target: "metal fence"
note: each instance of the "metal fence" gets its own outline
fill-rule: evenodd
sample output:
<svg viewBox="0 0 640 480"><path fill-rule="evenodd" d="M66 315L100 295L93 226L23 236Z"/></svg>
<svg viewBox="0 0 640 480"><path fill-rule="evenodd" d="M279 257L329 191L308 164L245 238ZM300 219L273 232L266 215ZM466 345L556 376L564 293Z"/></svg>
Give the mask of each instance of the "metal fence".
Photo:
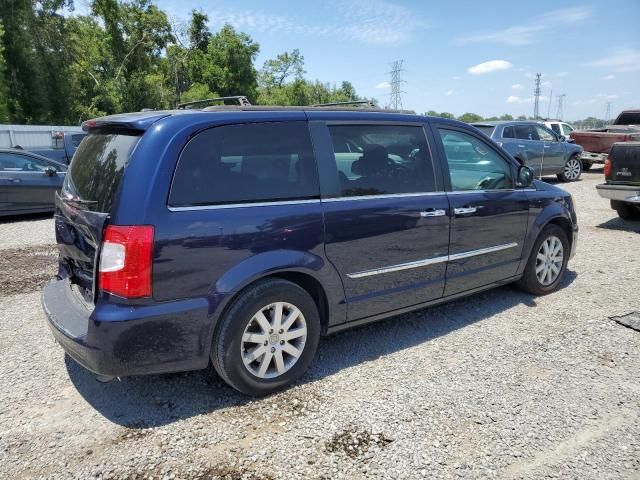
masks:
<svg viewBox="0 0 640 480"><path fill-rule="evenodd" d="M80 126L61 126L39 125L14 125L0 124L0 148L9 148L19 146L27 150L35 148L52 148L52 140L54 132L83 132Z"/></svg>

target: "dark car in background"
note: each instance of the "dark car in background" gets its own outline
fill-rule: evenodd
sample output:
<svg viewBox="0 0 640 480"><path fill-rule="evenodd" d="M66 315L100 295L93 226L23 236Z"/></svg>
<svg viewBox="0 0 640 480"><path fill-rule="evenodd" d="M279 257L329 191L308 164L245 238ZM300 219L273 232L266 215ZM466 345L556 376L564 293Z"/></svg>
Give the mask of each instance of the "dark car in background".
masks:
<svg viewBox="0 0 640 480"><path fill-rule="evenodd" d="M55 228L59 254L58 276L44 287L42 302L54 336L70 356L91 371L107 377L202 369L211 363L226 383L247 394L266 394L293 382L305 372L315 355L320 335L444 302L511 282L536 295L556 291L577 244L577 220L571 196L560 188L533 179L534 174L474 128L460 122L380 110L331 107L253 107L244 105L213 107L196 110L142 112L105 117L84 123L88 134L72 160L61 194L56 199Z"/></svg>
<svg viewBox="0 0 640 480"><path fill-rule="evenodd" d="M621 218L628 220L640 220L640 142L620 142L612 145L604 167L605 183L596 186L599 195L610 200L611 208L615 210Z"/></svg>
<svg viewBox="0 0 640 480"><path fill-rule="evenodd" d="M582 173L581 155L583 151L582 147L566 142L564 137L556 134L551 130L536 122L522 121L502 121L498 122L480 122L471 124L496 142L522 164L527 165L534 169L537 176L555 175L563 182L577 181Z"/></svg>
<svg viewBox="0 0 640 480"><path fill-rule="evenodd" d="M0 216L47 212L54 211L55 192L61 189L67 168L68 166L37 154L17 149L0 149Z"/></svg>

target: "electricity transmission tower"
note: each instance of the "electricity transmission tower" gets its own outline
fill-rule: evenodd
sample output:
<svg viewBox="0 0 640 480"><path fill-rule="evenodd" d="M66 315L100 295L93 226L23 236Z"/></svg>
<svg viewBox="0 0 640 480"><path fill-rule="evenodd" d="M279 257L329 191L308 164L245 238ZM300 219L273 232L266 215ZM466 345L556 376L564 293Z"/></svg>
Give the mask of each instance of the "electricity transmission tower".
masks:
<svg viewBox="0 0 640 480"><path fill-rule="evenodd" d="M402 93L406 93L401 90L401 84L405 82L401 78L401 74L403 70L403 60L396 60L392 65L392 70L389 72L391 76L390 83L391 88L390 99L390 107L395 110L400 110L403 108L402 101Z"/></svg>
<svg viewBox="0 0 640 480"><path fill-rule="evenodd" d="M557 106L556 118L559 120L562 120L563 114L563 101L565 96L566 98L566 94L561 94L557 96L558 101Z"/></svg>
<svg viewBox="0 0 640 480"><path fill-rule="evenodd" d="M606 101L606 109L605 120L608 125L610 123L611 109L612 102L608 101L607 103Z"/></svg>
<svg viewBox="0 0 640 480"><path fill-rule="evenodd" d="M541 88L540 90L541 80L541 74L537 72L536 76L534 94L534 115L533 115L536 120L539 118L539 98L541 94Z"/></svg>

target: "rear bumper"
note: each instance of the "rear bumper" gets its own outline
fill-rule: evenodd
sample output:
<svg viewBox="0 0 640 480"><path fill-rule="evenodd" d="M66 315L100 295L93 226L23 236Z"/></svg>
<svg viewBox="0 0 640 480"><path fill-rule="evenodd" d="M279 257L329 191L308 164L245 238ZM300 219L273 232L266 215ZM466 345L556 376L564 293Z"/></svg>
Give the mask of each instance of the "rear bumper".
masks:
<svg viewBox="0 0 640 480"><path fill-rule="evenodd" d="M213 323L208 315L209 305L207 299L192 299L141 306L109 304L87 305L71 287L68 281L55 279L48 283L43 290L42 303L50 328L55 338L69 356L84 367L97 374L108 376L121 376L191 370L205 368L208 364Z"/></svg>
<svg viewBox="0 0 640 480"><path fill-rule="evenodd" d="M608 154L604 153L583 152L581 155L581 160L585 163L589 163L593 164L596 163L600 164L604 164Z"/></svg>
<svg viewBox="0 0 640 480"><path fill-rule="evenodd" d="M612 200L636 204L640 205L640 186L619 185L607 184L601 184L596 186L599 196Z"/></svg>

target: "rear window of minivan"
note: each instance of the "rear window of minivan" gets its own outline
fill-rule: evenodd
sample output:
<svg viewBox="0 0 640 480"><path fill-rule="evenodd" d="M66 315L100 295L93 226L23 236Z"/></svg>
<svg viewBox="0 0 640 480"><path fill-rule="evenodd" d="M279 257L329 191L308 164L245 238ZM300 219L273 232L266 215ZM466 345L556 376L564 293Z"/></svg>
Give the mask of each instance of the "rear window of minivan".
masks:
<svg viewBox="0 0 640 480"><path fill-rule="evenodd" d="M93 211L104 212L110 211L121 179L132 152L141 137L137 134L127 134L116 132L98 132L88 134L80 144L73 157L66 176L62 191L71 196L85 208Z"/></svg>
<svg viewBox="0 0 640 480"><path fill-rule="evenodd" d="M309 133L306 122L267 122L263 123L238 124L215 127L200 133L190 140L181 153L174 175L169 198L169 206L178 207L311 199L319 198L319 186L316 166Z"/></svg>

